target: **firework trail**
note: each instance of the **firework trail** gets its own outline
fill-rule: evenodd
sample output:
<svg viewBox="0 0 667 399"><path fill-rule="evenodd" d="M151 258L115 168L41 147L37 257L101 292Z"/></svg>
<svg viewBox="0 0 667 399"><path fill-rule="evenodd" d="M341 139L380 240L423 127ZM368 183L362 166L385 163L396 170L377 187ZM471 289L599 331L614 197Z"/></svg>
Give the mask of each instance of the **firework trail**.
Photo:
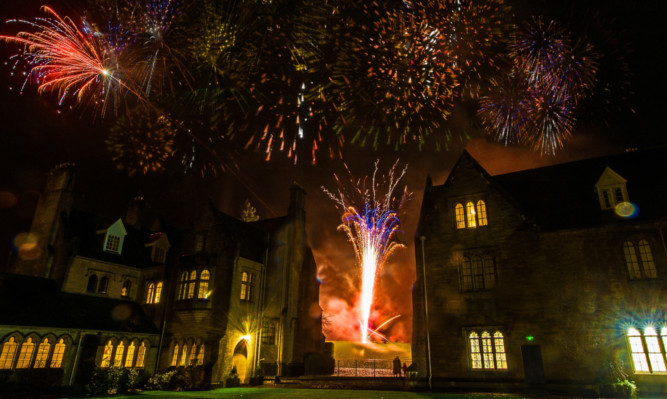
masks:
<svg viewBox="0 0 667 399"><path fill-rule="evenodd" d="M361 342L368 342L372 335L383 336L376 331L391 320L376 329L372 328L369 320L374 298L374 292L377 276L392 253L405 246L394 239L399 230L400 221L396 212L410 197L406 187L399 201L394 192L399 182L406 172L407 166L397 175L398 160L392 167L386 177L386 186L383 191L377 175L379 161L376 161L373 175L369 182L367 178L357 180L352 190L347 192L336 175L335 177L339 184L339 189L334 193L322 187L323 191L332 199L343 212L342 217L342 224L337 228L345 233L352 244L361 273L361 283L359 304L361 317L360 322ZM362 205L357 207L353 204L359 200Z"/></svg>

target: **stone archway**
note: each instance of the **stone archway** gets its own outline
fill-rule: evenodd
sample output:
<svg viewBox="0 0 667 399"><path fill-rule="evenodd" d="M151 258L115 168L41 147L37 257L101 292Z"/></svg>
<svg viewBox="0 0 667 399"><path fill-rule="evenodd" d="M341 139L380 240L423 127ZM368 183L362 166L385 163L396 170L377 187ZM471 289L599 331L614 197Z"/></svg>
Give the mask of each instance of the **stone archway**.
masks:
<svg viewBox="0 0 667 399"><path fill-rule="evenodd" d="M236 368L240 382L245 384L248 365L248 345L246 339L241 339L236 346L233 353L232 364Z"/></svg>

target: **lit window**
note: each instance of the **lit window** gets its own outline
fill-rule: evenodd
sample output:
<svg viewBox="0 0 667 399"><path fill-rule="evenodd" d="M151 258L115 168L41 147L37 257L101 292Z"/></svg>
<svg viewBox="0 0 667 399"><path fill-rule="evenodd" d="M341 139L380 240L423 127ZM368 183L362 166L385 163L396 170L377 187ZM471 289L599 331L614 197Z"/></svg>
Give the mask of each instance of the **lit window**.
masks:
<svg viewBox="0 0 667 399"><path fill-rule="evenodd" d="M469 291L473 289L472 276L472 269L471 265L470 258L466 257L463 257L461 267L461 289L464 291Z"/></svg>
<svg viewBox="0 0 667 399"><path fill-rule="evenodd" d="M625 241L623 247L624 255L628 272L629 279L633 280L642 279L653 279L657 278L657 273L650 245L646 239L641 239L636 245L630 241ZM637 252L635 248L637 248L639 252L639 259L637 256Z"/></svg>
<svg viewBox="0 0 667 399"><path fill-rule="evenodd" d="M210 278L210 272L205 269L201 272L200 277L198 293L198 298L207 298L209 282Z"/></svg>
<svg viewBox="0 0 667 399"><path fill-rule="evenodd" d="M636 372L650 372L650 371L641 335L639 331L633 327L628 330L628 338L630 345L634 367Z"/></svg>
<svg viewBox="0 0 667 399"><path fill-rule="evenodd" d="M29 368L30 364L34 350L35 345L32 340L32 338L27 338L27 340L22 344L17 362L16 368Z"/></svg>
<svg viewBox="0 0 667 399"><path fill-rule="evenodd" d="M109 278L105 276L101 278L100 281L98 289L98 293L101 293L106 294L108 289L109 279Z"/></svg>
<svg viewBox="0 0 667 399"><path fill-rule="evenodd" d="M162 286L163 286L162 282L158 282L156 286L155 291L154 303L156 304L160 302L161 296Z"/></svg>
<svg viewBox="0 0 667 399"><path fill-rule="evenodd" d="M196 281L197 277L197 273L195 269L190 273L189 280L187 298L190 299L194 298Z"/></svg>
<svg viewBox="0 0 667 399"><path fill-rule="evenodd" d="M486 226L488 223L487 219L486 206L484 201L480 200L477 203L477 214L479 225L480 226Z"/></svg>
<svg viewBox="0 0 667 399"><path fill-rule="evenodd" d="M463 229L466 227L465 218L465 214L464 210L463 205L459 203L460 204L456 204L455 209L456 225L457 229Z"/></svg>
<svg viewBox="0 0 667 399"><path fill-rule="evenodd" d="M187 349L187 345L184 344L182 348L182 351L179 365L182 366L186 366L187 362L187 354L188 356Z"/></svg>
<svg viewBox="0 0 667 399"><path fill-rule="evenodd" d="M95 293L97 288L98 278L96 274L92 274L88 279L88 281L86 291L90 293Z"/></svg>
<svg viewBox="0 0 667 399"><path fill-rule="evenodd" d="M643 278L657 278L657 275L654 261L651 249L649 243L643 239L638 242L638 247L643 270Z"/></svg>
<svg viewBox="0 0 667 399"><path fill-rule="evenodd" d="M120 253L121 236L112 235L108 234L106 240L105 247L105 251L117 253Z"/></svg>
<svg viewBox="0 0 667 399"><path fill-rule="evenodd" d="M107 345L105 345L103 353L103 356L100 365L100 367L109 367L111 363L111 358L113 351L113 347L114 347L111 341L108 341Z"/></svg>
<svg viewBox="0 0 667 399"><path fill-rule="evenodd" d="M173 349L171 364L171 366L176 366L178 363L178 354L179 348L178 344L176 344Z"/></svg>
<svg viewBox="0 0 667 399"><path fill-rule="evenodd" d="M118 367L122 367L123 363L123 359L124 351L125 347L122 341L121 341L116 348L116 351L114 361L114 366Z"/></svg>
<svg viewBox="0 0 667 399"><path fill-rule="evenodd" d="M146 303L148 304L153 303L155 296L155 285L154 283L150 283L148 287L147 295L146 299Z"/></svg>
<svg viewBox="0 0 667 399"><path fill-rule="evenodd" d="M17 349L17 345L15 341L14 337L10 337L8 341L3 344L3 348L0 354L0 369L11 369L15 355Z"/></svg>
<svg viewBox="0 0 667 399"><path fill-rule="evenodd" d="M253 302L254 286L254 274L252 273L242 272L241 277L241 291L240 298L242 301Z"/></svg>
<svg viewBox="0 0 667 399"><path fill-rule="evenodd" d="M196 345L194 344L192 344L190 351L190 362L189 362L191 366L196 366L197 360L196 355L197 357Z"/></svg>
<svg viewBox="0 0 667 399"><path fill-rule="evenodd" d="M653 372L666 372L665 363L663 354L661 350L657 332L655 328L651 327L647 327L644 331L644 337L650 365Z"/></svg>
<svg viewBox="0 0 667 399"><path fill-rule="evenodd" d="M494 345L496 364L496 369L507 369L506 353L505 352L504 338L502 333L497 330L494 334Z"/></svg>
<svg viewBox="0 0 667 399"><path fill-rule="evenodd" d="M467 227L470 228L474 228L477 226L476 219L476 213L474 204L472 202L468 202L466 205L467 223Z"/></svg>
<svg viewBox="0 0 667 399"><path fill-rule="evenodd" d="M52 368L61 368L62 362L64 355L66 346L63 339L60 339L58 343L55 345L53 354L51 359L50 366ZM110 352L109 357L110 359ZM106 352L106 347L105 350Z"/></svg>
<svg viewBox="0 0 667 399"><path fill-rule="evenodd" d="M468 337L469 344L471 368L473 369L502 370L507 369L506 355L503 335L500 331L496 331L492 336L488 331L484 331L479 334L476 332L471 332Z"/></svg>
<svg viewBox="0 0 667 399"><path fill-rule="evenodd" d="M128 347L127 353L125 361L125 367L127 368L131 368L133 364L134 357L135 347L134 343L131 343Z"/></svg>
<svg viewBox="0 0 667 399"><path fill-rule="evenodd" d="M137 354L136 362L135 367L138 368L143 368L144 366L144 361L145 357L146 349L145 343L142 343L139 347Z"/></svg>
<svg viewBox="0 0 667 399"><path fill-rule="evenodd" d="M14 355L16 355L16 348L17 346L15 341L14 343L14 337L9 337L9 340L2 345L2 353L0 353L0 369L8 369L12 368L12 364L14 363Z"/></svg>
<svg viewBox="0 0 667 399"><path fill-rule="evenodd" d="M123 283L121 290L121 296L124 297L128 297L130 294L131 285L131 281L126 279Z"/></svg>
<svg viewBox="0 0 667 399"><path fill-rule="evenodd" d="M472 332L469 336L470 351L471 357L471 367L474 369L482 369L481 355L481 351L479 343L479 337L476 332Z"/></svg>
<svg viewBox="0 0 667 399"><path fill-rule="evenodd" d="M40 343L35 360L34 367L37 368L45 368L46 366L48 356L51 346L47 338L43 338L45 339Z"/></svg>
<svg viewBox="0 0 667 399"><path fill-rule="evenodd" d="M181 277L179 285L179 289L178 300L182 300L186 299L187 283L188 279L188 273L184 271L181 275Z"/></svg>
<svg viewBox="0 0 667 399"><path fill-rule="evenodd" d="M197 365L199 366L203 365L204 361L205 349L205 345L202 343L200 346L199 351L197 357Z"/></svg>

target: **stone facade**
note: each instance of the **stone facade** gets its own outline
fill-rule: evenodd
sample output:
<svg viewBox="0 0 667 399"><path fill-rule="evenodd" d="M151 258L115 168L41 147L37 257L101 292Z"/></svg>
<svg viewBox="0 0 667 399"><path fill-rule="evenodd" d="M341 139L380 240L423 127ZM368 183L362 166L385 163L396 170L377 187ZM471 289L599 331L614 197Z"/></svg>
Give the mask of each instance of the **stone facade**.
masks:
<svg viewBox="0 0 667 399"><path fill-rule="evenodd" d="M628 154L501 176L490 176L468 153L464 153L443 185L435 186L427 181L416 239L417 279L413 293L413 360L422 376L430 376L434 386L482 386L500 389L525 385L558 389L590 390L622 374L609 371L624 369L630 379L638 382L640 391L664 391L667 386L667 376L659 368L664 365L667 328L665 300L667 268L667 249L664 243L665 214L660 203L666 186L641 170L638 156L658 177L667 171L662 154ZM595 190L596 181L609 165L629 182L617 199L620 204L622 194L640 209L640 216L625 219L604 208L603 198ZM646 327L655 327L660 338L657 358L649 370L642 371L633 361L628 334L631 327L642 332L644 348L648 352ZM635 275L624 249L628 242L633 244L638 271L641 263L641 276ZM644 269L649 267L644 244L649 246L655 274L644 274ZM476 227L470 227L466 205L471 203ZM460 217L457 222L457 204L462 204ZM483 217L478 203L484 201Z"/></svg>
<svg viewBox="0 0 667 399"><path fill-rule="evenodd" d="M219 212L212 203L207 203L187 230L165 229L156 215L151 214L142 199L134 200L123 217L114 221L72 208L74 167L67 165L56 168L50 173L45 192L38 205L30 234L17 252L15 262L6 268L12 274L0 275L0 283L12 286L19 282L27 287L45 285L38 299L21 300L32 288L17 289L16 294L0 293L5 312L0 312L0 356L7 347L5 360L0 359L0 376L23 381L47 373L46 384L63 385L88 382L95 367L116 365L142 369L149 374L173 367L189 367L199 386L221 385L236 370L243 383L256 374L290 376L320 370L318 364L331 358L321 331L321 312L315 262L305 234L304 190L295 184L292 188L288 216L247 223ZM56 367L41 367L34 350L28 363L19 360L22 348L45 338L54 346L61 338L65 344L63 359ZM48 301L53 309L51 317L39 309L40 301ZM15 353L10 351L14 343L18 345ZM172 248L171 237L177 237Z"/></svg>

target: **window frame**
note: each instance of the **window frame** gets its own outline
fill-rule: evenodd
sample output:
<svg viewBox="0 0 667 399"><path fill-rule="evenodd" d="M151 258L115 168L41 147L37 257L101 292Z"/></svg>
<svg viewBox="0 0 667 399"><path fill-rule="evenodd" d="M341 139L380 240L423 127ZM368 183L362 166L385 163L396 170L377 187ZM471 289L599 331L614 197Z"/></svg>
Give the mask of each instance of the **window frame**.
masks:
<svg viewBox="0 0 667 399"><path fill-rule="evenodd" d="M625 267L628 280L632 281L651 280L655 280L659 278L651 244L647 238L643 238L628 239L624 240L622 246L623 258L625 263Z"/></svg>
<svg viewBox="0 0 667 399"><path fill-rule="evenodd" d="M496 288L498 281L496 258L492 253L481 251L472 251L474 252L464 254L460 259L459 264L459 292L473 292L486 291Z"/></svg>
<svg viewBox="0 0 667 399"><path fill-rule="evenodd" d="M476 229L481 227L485 227L489 225L488 214L487 199L478 197L475 199L468 198L452 202L452 206L454 218L454 226L456 230Z"/></svg>
<svg viewBox="0 0 667 399"><path fill-rule="evenodd" d="M630 327L625 332L626 343L635 375L636 374L649 375L667 375L667 326L656 328L652 326L645 326L644 328ZM654 371L655 366L656 354L660 363L662 370ZM654 345L649 345L648 337L655 337L655 341ZM638 359L640 367L645 364L647 370L638 370ZM651 329L656 334L648 334L647 331ZM657 346L658 351L651 351L651 349L656 349Z"/></svg>
<svg viewBox="0 0 667 399"><path fill-rule="evenodd" d="M507 359L507 347L506 343L507 335L502 328L479 327L464 330L466 340L468 369L474 372L508 372L509 370Z"/></svg>

